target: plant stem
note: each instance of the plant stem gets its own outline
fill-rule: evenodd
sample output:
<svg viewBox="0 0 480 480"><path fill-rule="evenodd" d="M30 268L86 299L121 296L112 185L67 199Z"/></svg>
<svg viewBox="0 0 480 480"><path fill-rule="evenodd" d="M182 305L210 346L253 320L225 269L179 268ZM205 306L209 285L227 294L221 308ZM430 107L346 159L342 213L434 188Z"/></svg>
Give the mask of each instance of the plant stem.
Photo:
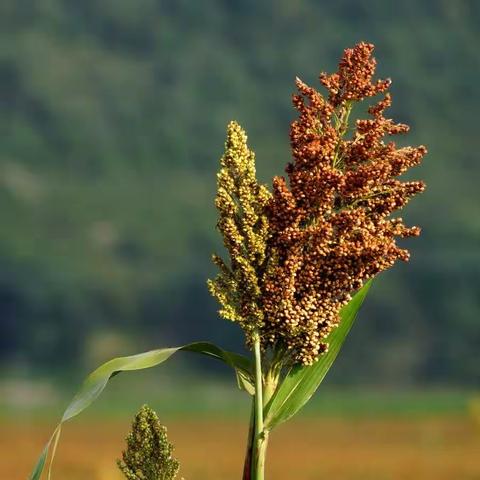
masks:
<svg viewBox="0 0 480 480"><path fill-rule="evenodd" d="M264 475L265 459L267 444L267 436L264 430L263 411L263 382L261 358L260 343L260 339L257 334L254 341L255 367L255 398L254 396L255 407L254 436L252 462L252 480L264 480Z"/></svg>
<svg viewBox="0 0 480 480"><path fill-rule="evenodd" d="M251 480L252 470L252 463L253 447L255 440L255 398L253 398L252 401L249 430L248 434L246 454L244 463L244 467L242 480Z"/></svg>
<svg viewBox="0 0 480 480"><path fill-rule="evenodd" d="M264 480L265 462L268 443L268 432L263 432L263 433L256 448L256 456L255 460L256 476L251 478L253 480Z"/></svg>

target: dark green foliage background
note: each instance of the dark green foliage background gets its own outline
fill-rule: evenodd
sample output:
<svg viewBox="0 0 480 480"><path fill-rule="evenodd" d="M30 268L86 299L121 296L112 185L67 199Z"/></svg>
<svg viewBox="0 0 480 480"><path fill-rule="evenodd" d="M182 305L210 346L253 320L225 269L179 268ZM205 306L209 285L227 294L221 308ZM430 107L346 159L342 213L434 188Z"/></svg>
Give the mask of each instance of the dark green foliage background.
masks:
<svg viewBox="0 0 480 480"><path fill-rule="evenodd" d="M49 369L84 364L89 343L97 332L116 331L128 337L132 351L198 339L211 339L231 348L243 344L237 327L216 318L216 305L205 289L205 279L215 271L209 262L210 253L219 247L213 204L216 171L223 146L225 126L230 119L237 119L248 131L262 181L268 182L273 174L281 173L289 158L288 127L294 114L290 101L296 74L313 85L320 70L333 70L343 48L363 39L375 43L380 75L394 78L392 116L413 126L407 143L428 145L430 154L412 176L425 179L429 190L410 205L403 217L425 229L421 238L408 243L413 255L410 264L400 265L377 281L334 373L335 381L375 384L474 383L479 375L476 353L480 345L480 238L478 146L480 3L473 0L338 1L288 0L273 1L102 0L5 0L0 11L3 22L0 58L2 140L0 147L0 359L5 368Z"/></svg>

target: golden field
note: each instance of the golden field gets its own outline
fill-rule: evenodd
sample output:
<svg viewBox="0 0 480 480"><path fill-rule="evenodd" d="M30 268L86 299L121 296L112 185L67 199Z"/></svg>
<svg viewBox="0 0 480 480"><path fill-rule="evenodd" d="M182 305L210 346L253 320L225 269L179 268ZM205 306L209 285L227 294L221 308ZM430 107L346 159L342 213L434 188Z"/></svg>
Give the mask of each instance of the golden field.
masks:
<svg viewBox="0 0 480 480"><path fill-rule="evenodd" d="M273 433L268 458L268 480L317 479L360 480L480 480L480 427L470 415L407 418L302 418L280 427ZM176 455L182 463L181 473L188 480L217 480L240 479L245 445L246 427L242 421L235 419L171 419L168 423L170 440L176 445ZM123 439L129 428L129 419L100 422L89 420L71 422L65 426L54 469L54 480L121 480L115 464L123 445ZM19 423L9 419L1 422L0 449L0 479L5 480L25 480L52 427L43 421Z"/></svg>

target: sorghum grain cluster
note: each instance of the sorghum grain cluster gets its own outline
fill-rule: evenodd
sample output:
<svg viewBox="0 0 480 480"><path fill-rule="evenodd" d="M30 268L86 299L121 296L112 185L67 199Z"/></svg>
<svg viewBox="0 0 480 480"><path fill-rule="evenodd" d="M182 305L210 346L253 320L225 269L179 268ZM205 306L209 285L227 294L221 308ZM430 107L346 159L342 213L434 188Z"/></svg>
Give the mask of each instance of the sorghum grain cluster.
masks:
<svg viewBox="0 0 480 480"><path fill-rule="evenodd" d="M390 80L373 80L376 63L372 56L373 44L362 43L345 50L336 74L320 74L320 81L329 93L326 97L297 78L298 93L292 99L299 116L291 125L290 138L293 160L286 168L287 177L274 177L272 196L257 184L254 175L253 154L244 153L251 163L238 161L244 169L230 170L229 183L220 179L217 206L221 212L219 225L232 261L230 268L216 258L226 278L232 278L231 272L242 272L233 276L237 280L221 280L224 312L232 307L236 314L223 315L240 323L250 339L252 331L259 332L263 348L282 346L289 351L293 362L311 365L327 347L326 339L333 328L338 325L340 310L363 283L399 260L408 260L409 252L397 245L396 238L420 235L419 227L406 227L401 218L391 215L401 209L412 196L424 190L424 183L419 181L403 182L397 178L410 168L418 164L426 153L425 146L399 148L390 137L409 131L407 125L395 123L383 115L392 102L389 92ZM383 96L368 108L368 119L358 119L351 127L351 113L355 104L378 95ZM248 171L247 204L255 214L230 199L232 192L240 196L239 184ZM245 233L238 233L244 221L257 233L256 242L250 241ZM222 172L226 167L227 153L222 164ZM247 152L245 144L241 142L241 151Z"/></svg>

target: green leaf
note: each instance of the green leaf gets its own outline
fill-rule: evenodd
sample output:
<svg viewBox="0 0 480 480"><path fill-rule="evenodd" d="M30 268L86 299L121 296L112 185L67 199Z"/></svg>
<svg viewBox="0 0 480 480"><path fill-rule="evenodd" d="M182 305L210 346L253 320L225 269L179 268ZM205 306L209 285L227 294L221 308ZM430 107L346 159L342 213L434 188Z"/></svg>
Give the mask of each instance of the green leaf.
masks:
<svg viewBox="0 0 480 480"><path fill-rule="evenodd" d="M115 358L102 365L89 375L66 409L52 436L44 448L33 470L29 480L40 480L43 471L52 445L53 446L48 475L49 480L51 475L51 467L60 435L61 425L82 412L95 401L105 388L110 378L124 371L140 370L153 367L165 361L178 351L187 351L208 356L224 362L235 370L239 386L250 393L254 390L253 385L251 362L244 356L231 352L226 351L213 344L206 342L198 342L179 347L160 349L150 351L135 355Z"/></svg>
<svg viewBox="0 0 480 480"><path fill-rule="evenodd" d="M48 478L52 477L51 476L51 465L53 461L56 451L60 435L61 429L61 422L56 428L43 450L28 480L40 480L43 471L46 463L51 445L53 444L52 452L50 460L50 464L48 474Z"/></svg>
<svg viewBox="0 0 480 480"><path fill-rule="evenodd" d="M51 439L50 439L45 446L29 478L29 480L39 480L43 471L46 461L51 443Z"/></svg>
<svg viewBox="0 0 480 480"><path fill-rule="evenodd" d="M295 365L290 370L265 407L265 429L270 430L294 416L309 400L321 383L337 356L352 326L358 311L370 287L371 281L369 281L356 293L352 299L341 311L341 321L338 327L332 331L328 338L329 348L325 354L321 355L317 362L310 366Z"/></svg>

